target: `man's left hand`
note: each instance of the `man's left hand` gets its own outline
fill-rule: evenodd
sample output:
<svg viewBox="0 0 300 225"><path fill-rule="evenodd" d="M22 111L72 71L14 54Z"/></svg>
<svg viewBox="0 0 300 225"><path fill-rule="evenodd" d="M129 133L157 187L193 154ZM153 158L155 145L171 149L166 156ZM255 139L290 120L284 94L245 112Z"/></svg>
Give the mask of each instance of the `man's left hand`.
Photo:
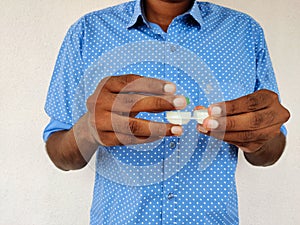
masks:
<svg viewBox="0 0 300 225"><path fill-rule="evenodd" d="M209 108L209 117L205 119L202 125L198 124L198 130L203 133L225 141L238 147L246 153L253 153L259 150L268 142L280 134L280 127L289 119L290 115L289 111L280 104L277 93L267 90L261 90L234 100L224 102L211 105Z"/></svg>

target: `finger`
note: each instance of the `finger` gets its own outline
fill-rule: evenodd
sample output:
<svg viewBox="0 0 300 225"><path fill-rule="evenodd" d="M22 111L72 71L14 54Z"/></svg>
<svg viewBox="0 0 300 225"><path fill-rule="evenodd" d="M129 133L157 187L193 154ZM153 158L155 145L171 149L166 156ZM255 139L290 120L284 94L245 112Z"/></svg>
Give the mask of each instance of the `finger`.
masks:
<svg viewBox="0 0 300 225"><path fill-rule="evenodd" d="M208 133L208 135L212 136L218 139L231 143L256 142L258 142L267 141L274 138L275 137L280 133L280 125L276 125L262 129L254 131L244 131L224 132L213 131Z"/></svg>
<svg viewBox="0 0 300 225"><path fill-rule="evenodd" d="M228 143L236 146L242 148L243 151L248 152L253 152L248 149L256 149L260 148L265 141L261 141L253 142L254 141L248 142L243 142L229 141L225 141L226 137L224 132L220 132L208 131L203 128L201 124L198 124L197 126L197 130L201 133L205 135L213 137L226 142Z"/></svg>
<svg viewBox="0 0 300 225"><path fill-rule="evenodd" d="M164 95L166 96L148 96L137 94L114 94L109 96L109 98L105 99L99 99L98 105L107 110L117 112L160 112L172 110L185 108L187 104L185 96Z"/></svg>
<svg viewBox="0 0 300 225"><path fill-rule="evenodd" d="M278 101L278 95L275 93L271 91L267 90L260 90L251 94L229 101L214 104L209 107L209 114L212 116L239 115L238 114L249 112L253 112L262 109L266 108L275 102Z"/></svg>
<svg viewBox="0 0 300 225"><path fill-rule="evenodd" d="M129 135L121 133L109 132L105 131L107 132L102 132L99 134L101 141L102 142L104 146L118 146L131 145L147 143L153 142L162 138L157 136L143 137L142 136L136 137L133 135Z"/></svg>
<svg viewBox="0 0 300 225"><path fill-rule="evenodd" d="M181 135L183 131L181 126L163 123L149 121L147 120L129 117L123 116L119 114L111 113L109 117L100 118L96 123L96 127L101 127L100 132L105 131L111 131L128 135L128 134L136 136L147 137L153 136L157 137L170 136L177 136ZM107 118L111 118L109 123Z"/></svg>
<svg viewBox="0 0 300 225"><path fill-rule="evenodd" d="M212 129L216 131L247 131L256 130L272 126L276 124L280 124L284 123L285 119L279 115L277 111L267 108L259 111L246 113L242 114L223 117L210 117L204 120L203 125L208 130Z"/></svg>
<svg viewBox="0 0 300 225"><path fill-rule="evenodd" d="M176 86L173 83L166 81L153 78L149 78L131 74L132 75L111 76L106 82L104 86L105 88L111 92L118 93L136 92L141 93L145 93L162 95L167 94L174 94L176 90Z"/></svg>

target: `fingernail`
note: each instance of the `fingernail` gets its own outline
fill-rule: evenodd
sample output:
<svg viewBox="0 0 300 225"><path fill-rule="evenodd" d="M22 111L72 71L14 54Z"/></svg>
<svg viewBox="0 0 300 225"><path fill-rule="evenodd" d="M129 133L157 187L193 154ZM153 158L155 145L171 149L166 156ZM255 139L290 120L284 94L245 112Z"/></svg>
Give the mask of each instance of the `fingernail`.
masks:
<svg viewBox="0 0 300 225"><path fill-rule="evenodd" d="M169 84L165 84L164 87L164 92L169 93L174 93L176 90L176 86L173 84L167 83Z"/></svg>
<svg viewBox="0 0 300 225"><path fill-rule="evenodd" d="M209 121L208 119L207 126L208 128L212 129L216 129L219 125L218 121L211 119Z"/></svg>
<svg viewBox="0 0 300 225"><path fill-rule="evenodd" d="M179 135L182 133L182 128L179 126L173 126L171 129L172 134Z"/></svg>
<svg viewBox="0 0 300 225"><path fill-rule="evenodd" d="M221 107L217 106L213 106L211 110L211 114L212 116L216 116L221 115L222 111Z"/></svg>
<svg viewBox="0 0 300 225"><path fill-rule="evenodd" d="M186 105L186 99L181 97L178 97L173 100L173 105L176 107L182 107Z"/></svg>
<svg viewBox="0 0 300 225"><path fill-rule="evenodd" d="M198 131L202 132L203 133L207 133L208 132L203 126L199 125L198 126Z"/></svg>

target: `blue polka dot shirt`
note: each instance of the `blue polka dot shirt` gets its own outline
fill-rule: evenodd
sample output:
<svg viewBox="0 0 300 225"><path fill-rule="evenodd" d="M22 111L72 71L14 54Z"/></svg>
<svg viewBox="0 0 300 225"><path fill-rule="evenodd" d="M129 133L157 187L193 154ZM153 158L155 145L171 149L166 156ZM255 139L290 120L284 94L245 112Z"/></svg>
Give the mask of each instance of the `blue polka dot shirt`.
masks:
<svg viewBox="0 0 300 225"><path fill-rule="evenodd" d="M196 105L207 106L213 103L234 99L254 92L260 89L268 89L278 93L277 85L262 28L248 15L210 3L196 1L190 10L174 19L165 33L158 25L148 22L143 12L143 6L141 0L137 0L87 14L71 26L61 47L49 89L45 109L51 120L44 132L45 142L53 132L70 129L86 111L86 100L94 91L98 84L104 77L115 75L134 74L171 81L177 85L177 93L189 97L190 103L184 111L191 112ZM166 137L152 143L128 146L99 147L96 154L95 171L95 182L93 200L90 216L90 225L174 224L190 225L203 224L238 224L238 208L235 175L237 160L237 147L213 138L197 133L195 120L183 125L184 133L179 137ZM166 123L165 113L150 113L140 112L137 117ZM286 133L285 127L281 132Z"/></svg>

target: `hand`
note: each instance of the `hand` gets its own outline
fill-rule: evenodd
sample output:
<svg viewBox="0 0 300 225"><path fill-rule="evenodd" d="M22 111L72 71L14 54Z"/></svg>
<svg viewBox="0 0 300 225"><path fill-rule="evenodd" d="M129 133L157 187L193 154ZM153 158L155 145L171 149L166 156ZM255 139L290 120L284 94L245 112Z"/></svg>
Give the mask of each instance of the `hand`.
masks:
<svg viewBox="0 0 300 225"><path fill-rule="evenodd" d="M280 127L289 119L290 115L287 109L284 108L279 102L277 94L268 90L260 90L252 94L230 101L214 104L209 107L209 115L211 116L204 120L203 125L198 124L198 130L201 132L225 141L238 147L246 153L253 153L261 149L263 145L273 139L280 134Z"/></svg>
<svg viewBox="0 0 300 225"><path fill-rule="evenodd" d="M182 126L155 122L151 122L143 119L134 118L140 112L161 112L169 110L182 109L186 107L186 100L184 96L175 96L176 86L172 83L161 80L151 78L147 78L136 75L122 75L118 76L107 77L101 81L93 94L87 99L88 121L93 136L98 143L106 146L127 145L138 144L155 141L165 136L173 136L181 135L182 131Z"/></svg>

